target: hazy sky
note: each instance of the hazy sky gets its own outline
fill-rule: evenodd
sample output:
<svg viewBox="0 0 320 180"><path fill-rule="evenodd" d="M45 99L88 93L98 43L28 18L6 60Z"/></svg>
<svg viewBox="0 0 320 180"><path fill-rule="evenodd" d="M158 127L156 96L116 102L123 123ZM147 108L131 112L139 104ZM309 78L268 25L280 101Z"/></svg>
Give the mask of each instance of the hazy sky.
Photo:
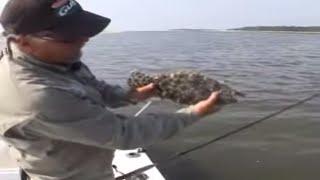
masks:
<svg viewBox="0 0 320 180"><path fill-rule="evenodd" d="M202 28L223 29L235 27L261 25L300 25L304 26L315 25L320 25L320 0L78 0L83 8L111 18L112 22L108 30L113 31L140 30L162 30L178 28ZM0 8L2 9L7 0L0 0Z"/></svg>

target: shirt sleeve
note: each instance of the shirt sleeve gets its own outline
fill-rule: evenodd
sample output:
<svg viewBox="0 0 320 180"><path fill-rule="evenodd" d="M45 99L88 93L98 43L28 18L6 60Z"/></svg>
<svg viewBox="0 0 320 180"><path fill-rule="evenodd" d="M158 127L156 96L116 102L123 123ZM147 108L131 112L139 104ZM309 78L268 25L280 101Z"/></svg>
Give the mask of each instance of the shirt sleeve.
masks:
<svg viewBox="0 0 320 180"><path fill-rule="evenodd" d="M188 112L188 110L170 114L144 114L138 117L125 116L120 114L116 114L99 105L95 104L87 99L82 99L66 91L55 89L50 89L37 98L37 101L33 103L33 107L37 110L34 120L30 121L25 129L34 133L54 139L66 141L104 148L115 149L131 149L139 147L144 147L165 139L169 138L187 126L197 121L198 117Z"/></svg>
<svg viewBox="0 0 320 180"><path fill-rule="evenodd" d="M136 104L135 103L134 101L130 99L129 94L129 89L127 89L117 85L110 85L103 81L100 81L96 80L98 88L99 86L99 91L101 94L104 100L105 104L107 104L108 107L115 108L125 106L132 104Z"/></svg>
<svg viewBox="0 0 320 180"><path fill-rule="evenodd" d="M108 107L115 108L129 105L131 104L135 104L135 102L134 101L130 99L129 95L130 89L125 87L122 87L118 85L113 85L109 84L102 80L98 80L91 72L89 68L84 64L83 63L82 75L79 76L85 76L83 77L89 80L87 81L91 84L99 91L103 98L104 102Z"/></svg>

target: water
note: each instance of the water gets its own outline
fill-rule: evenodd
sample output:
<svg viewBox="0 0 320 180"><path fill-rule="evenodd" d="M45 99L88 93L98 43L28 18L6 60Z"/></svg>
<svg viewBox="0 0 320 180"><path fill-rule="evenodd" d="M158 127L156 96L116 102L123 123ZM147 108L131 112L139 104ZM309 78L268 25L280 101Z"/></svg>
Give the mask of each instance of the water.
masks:
<svg viewBox="0 0 320 180"><path fill-rule="evenodd" d="M93 39L84 50L84 60L96 75L110 83L125 84L125 80L133 69L137 69L150 73L179 69L192 69L200 71L209 76L224 82L238 90L248 95L237 104L227 106L221 111L200 121L172 139L150 147L149 152L155 162L161 160L174 154L214 138L245 124L256 120L281 108L320 91L320 34L276 33L252 32L196 32L170 31L168 32L132 32L109 34L103 34ZM217 179L222 180L293 180L316 179L320 176L318 168L320 164L320 144L318 139L320 135L320 97L271 119L259 125L188 155L161 169L168 180L213 180ZM179 107L171 102L156 102L148 111L159 111L172 112ZM138 107L127 107L126 112L134 113Z"/></svg>

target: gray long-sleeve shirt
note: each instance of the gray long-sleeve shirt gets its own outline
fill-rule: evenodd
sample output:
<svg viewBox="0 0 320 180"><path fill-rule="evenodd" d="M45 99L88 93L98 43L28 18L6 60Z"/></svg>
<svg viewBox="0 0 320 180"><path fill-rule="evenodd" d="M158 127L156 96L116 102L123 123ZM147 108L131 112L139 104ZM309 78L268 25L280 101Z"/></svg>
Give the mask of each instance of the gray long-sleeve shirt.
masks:
<svg viewBox="0 0 320 180"><path fill-rule="evenodd" d="M10 146L10 152L20 166L31 176L32 180L100 180L113 179L111 165L114 149L130 149L138 147L145 147L161 140L169 138L185 127L195 122L198 118L187 111L169 114L144 114L138 117L128 116L113 113L107 107L117 107L129 104L126 91L118 86L112 86L102 81L98 81L86 66L80 62L69 66L63 66L47 64L21 52L15 48L12 59L7 54L0 59L0 135Z"/></svg>

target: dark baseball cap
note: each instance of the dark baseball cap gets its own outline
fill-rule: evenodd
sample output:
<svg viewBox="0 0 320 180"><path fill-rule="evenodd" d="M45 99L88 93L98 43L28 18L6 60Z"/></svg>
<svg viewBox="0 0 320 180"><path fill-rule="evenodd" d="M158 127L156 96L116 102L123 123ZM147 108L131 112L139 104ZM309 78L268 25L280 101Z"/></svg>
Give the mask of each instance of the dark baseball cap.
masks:
<svg viewBox="0 0 320 180"><path fill-rule="evenodd" d="M79 3L74 0L9 0L4 8L0 18L0 21L5 31L4 34L15 34L22 35L35 34L39 33L48 36L58 37L68 39L75 39L81 37L93 37L102 31L107 27L111 20L108 18L83 10Z"/></svg>

